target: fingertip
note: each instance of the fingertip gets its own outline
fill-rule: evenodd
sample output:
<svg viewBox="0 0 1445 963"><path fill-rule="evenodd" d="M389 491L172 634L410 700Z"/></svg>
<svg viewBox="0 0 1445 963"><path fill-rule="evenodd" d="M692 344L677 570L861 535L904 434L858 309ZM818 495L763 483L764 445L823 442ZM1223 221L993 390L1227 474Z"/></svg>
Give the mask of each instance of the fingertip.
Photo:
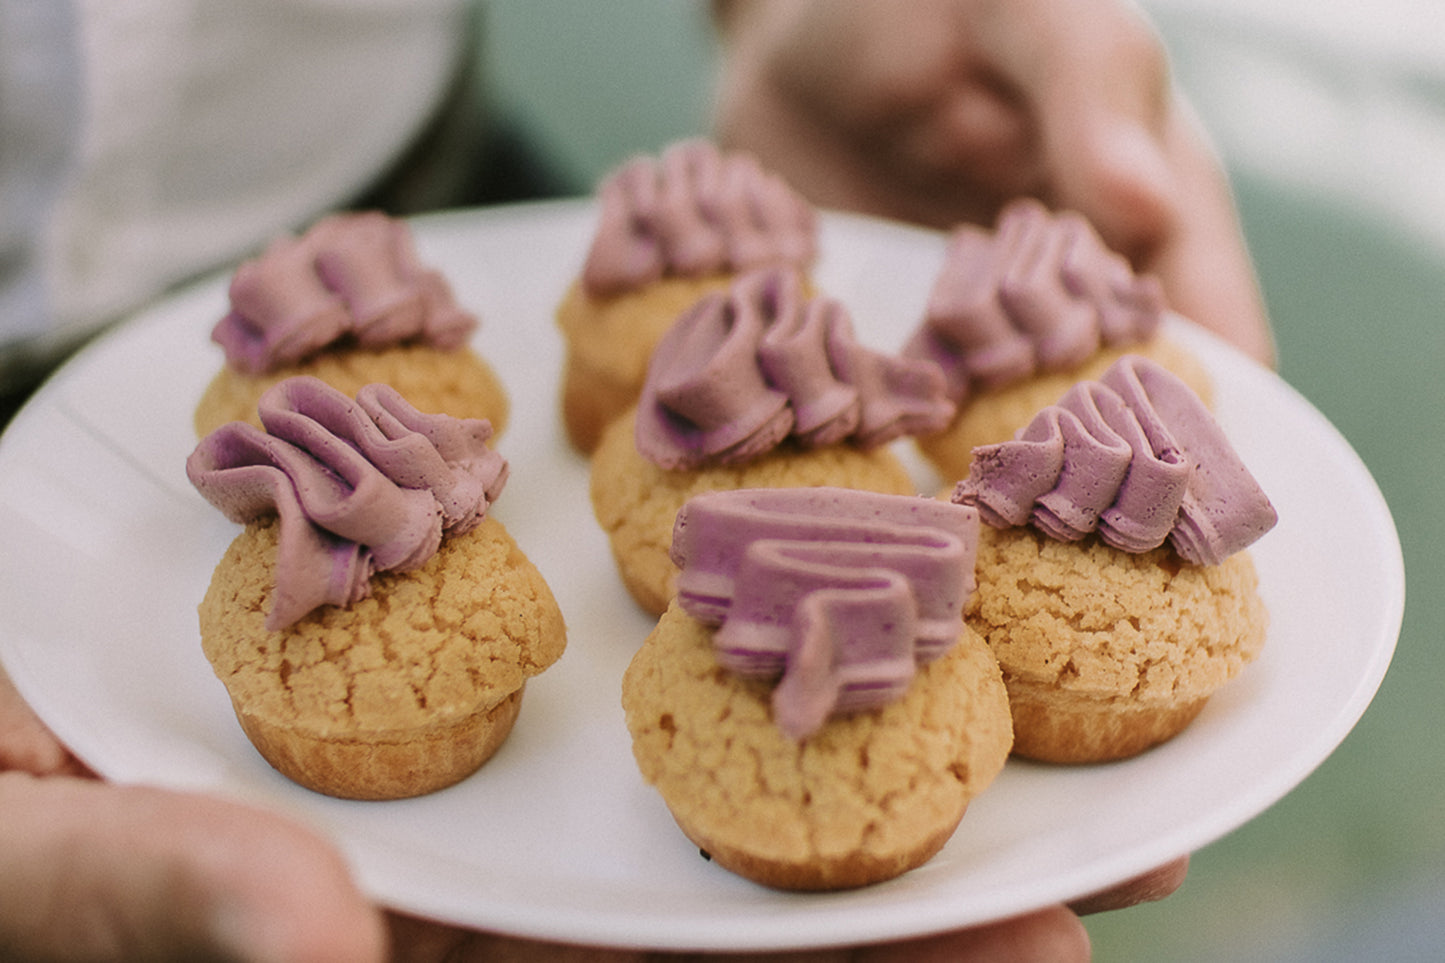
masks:
<svg viewBox="0 0 1445 963"><path fill-rule="evenodd" d="M272 908L245 902L228 902L214 908L207 923L206 939L223 958L258 963L379 963L386 958L379 912L369 911L339 916L324 911L303 921L292 915L277 917Z"/></svg>
<svg viewBox="0 0 1445 963"><path fill-rule="evenodd" d="M1047 960L1053 963L1088 963L1092 957L1092 946L1088 932L1079 916L1060 904L995 925L994 942L987 954L976 956L978 960L1001 961L1032 961Z"/></svg>
<svg viewBox="0 0 1445 963"><path fill-rule="evenodd" d="M387 952L381 915L354 884L345 860L323 837L301 824L271 812L210 797L63 777L39 778L13 773L0 775L0 850L8 861L0 880L0 943L15 948L22 958L232 959L268 963L381 963Z"/></svg>
<svg viewBox="0 0 1445 963"><path fill-rule="evenodd" d="M870 948L856 953L854 958L862 963L945 963L969 963L1034 963L1043 959L1054 963L1088 963L1092 956L1091 941L1082 920L1065 906L1055 905L1021 916L891 946Z"/></svg>
<svg viewBox="0 0 1445 963"><path fill-rule="evenodd" d="M56 738L19 694L3 668L0 664L0 772L18 771L37 776L62 775L84 775L89 773Z"/></svg>
<svg viewBox="0 0 1445 963"><path fill-rule="evenodd" d="M1177 184L1160 142L1146 128L1130 123L1122 122L1092 129L1081 136L1077 149L1059 162L1062 166L1052 181L1058 186L1057 206L1078 211L1090 220L1110 248L1123 254L1137 266L1146 264L1165 246L1176 231L1178 219Z"/></svg>
<svg viewBox="0 0 1445 963"><path fill-rule="evenodd" d="M1185 855L1109 889L1071 902L1069 907L1080 916L1123 909L1144 903L1163 900L1177 891L1186 879L1189 866L1189 857Z"/></svg>
<svg viewBox="0 0 1445 963"><path fill-rule="evenodd" d="M325 840L299 824L258 812L252 824L257 831L239 834L231 843L197 860L197 884L202 893L211 892L207 932L210 939L234 958L262 963L381 963L387 958L388 937L382 912L359 890L343 857Z"/></svg>

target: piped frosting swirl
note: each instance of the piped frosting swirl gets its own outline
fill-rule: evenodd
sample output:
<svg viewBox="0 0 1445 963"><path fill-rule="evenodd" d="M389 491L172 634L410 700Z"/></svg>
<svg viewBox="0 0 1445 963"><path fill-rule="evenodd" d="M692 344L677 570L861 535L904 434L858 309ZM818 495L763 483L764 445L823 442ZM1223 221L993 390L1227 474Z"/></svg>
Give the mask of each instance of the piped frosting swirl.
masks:
<svg viewBox="0 0 1445 963"><path fill-rule="evenodd" d="M924 497L887 495L837 488L715 490L695 497L683 506L674 525L672 555L679 567L678 604L699 622L718 627L714 635L715 654L722 666L746 678L779 679L771 695L775 721L791 738L802 740L834 716L881 707L902 696L919 666L946 652L960 638L964 606L975 587L978 516L974 509Z"/></svg>
<svg viewBox="0 0 1445 963"><path fill-rule="evenodd" d="M610 296L634 290L665 276L698 277L725 272L737 272L769 264L787 264L801 269L812 261L816 252L816 217L813 207L777 176L765 172L749 153L723 153L708 140L692 139L672 144L657 157L637 156L609 175L599 186L599 222L582 271L583 287L594 296Z"/></svg>
<svg viewBox="0 0 1445 963"><path fill-rule="evenodd" d="M1055 405L1041 411L1012 441L975 448L969 476L956 485L953 501L978 507L983 521L995 527L1031 525L1053 538L1073 542L1096 530L1104 542L1127 552L1144 552L1168 542L1186 562L1211 566L1253 543L1277 523L1276 511L1203 402L1169 370L1138 355L1125 355L1094 382L1079 382Z"/></svg>
<svg viewBox="0 0 1445 963"><path fill-rule="evenodd" d="M1103 347L1143 342L1154 335L1165 311L1162 287L1152 275L1136 275L1125 258L1109 250L1086 218L1071 212L1052 213L1036 200L1014 200L1002 211L993 233L971 225L960 226L951 235L942 267L931 290L923 323L903 351L906 355L933 360L944 370L950 397L960 404L975 391L997 388L1039 373L1073 369Z"/></svg>
<svg viewBox="0 0 1445 963"><path fill-rule="evenodd" d="M408 225L378 212L335 214L319 221L299 237L278 237L258 256L239 265L229 286L230 310L213 328L212 339L224 349L228 366L247 374L259 374L290 366L346 338L367 349L409 342L429 344L446 351L464 345L479 322L458 305L444 276L420 263Z"/></svg>
<svg viewBox="0 0 1445 963"><path fill-rule="evenodd" d="M764 269L744 274L725 291L705 295L671 327L654 351L637 409L635 433L637 449L645 457L667 470L748 462L789 439L803 447L819 447L848 442L868 449L905 435L942 430L954 416L954 406L945 396L941 374L932 363L876 352L857 342L846 307L828 297L805 298L796 274L788 269Z"/></svg>
<svg viewBox="0 0 1445 963"><path fill-rule="evenodd" d="M375 383L362 388L355 400L313 377L294 377L274 385L260 398L259 413L265 431L239 421L225 425L203 438L186 462L187 474L197 491L231 520L242 524L274 513L280 521L275 597L265 625L272 630L286 628L322 604L345 606L370 595L369 579L374 572L417 569L435 553L444 535L460 535L478 526L504 486L508 471L506 460L487 446L492 433L490 422L419 412L389 386Z"/></svg>

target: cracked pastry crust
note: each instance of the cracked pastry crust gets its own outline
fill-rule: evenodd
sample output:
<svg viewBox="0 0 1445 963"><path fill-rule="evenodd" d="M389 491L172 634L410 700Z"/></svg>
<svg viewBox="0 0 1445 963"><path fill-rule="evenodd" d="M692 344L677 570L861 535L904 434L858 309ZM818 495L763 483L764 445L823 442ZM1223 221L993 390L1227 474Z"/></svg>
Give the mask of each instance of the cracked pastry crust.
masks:
<svg viewBox="0 0 1445 963"><path fill-rule="evenodd" d="M968 604L967 622L985 639L1001 666L1012 705L1016 755L1051 762L1095 762L1132 756L1179 733L1199 714L1210 695L1257 656L1264 643L1268 619L1250 554L1240 551L1216 567L1185 564L1167 547L1136 555L1114 549L1092 536L1080 543L1061 543L1027 528L995 529L981 526L977 566L978 588Z"/></svg>
<svg viewBox="0 0 1445 963"><path fill-rule="evenodd" d="M1202 363L1180 345L1159 336L1147 343L1101 350L1081 366L1070 371L1038 375L991 392L981 392L965 401L951 424L941 432L917 438L916 443L920 451L945 479L955 481L968 476L973 448L1010 440L1044 408L1057 403L1075 383L1085 380L1097 380L1109 366L1126 354L1142 355L1165 367L1186 383L1208 405L1212 396L1212 383Z"/></svg>
<svg viewBox="0 0 1445 963"><path fill-rule="evenodd" d="M1009 752L1011 733L1007 700L996 662L971 629L947 653L923 668L903 698L882 709L833 720L801 744L789 740L772 721L769 685L741 679L722 668L712 654L711 631L673 604L667 611L625 671L622 698L637 763L644 779L658 789L682 832L718 864L761 885L790 890L827 890L857 887L892 878L929 860L950 839L967 806L1000 773Z"/></svg>
<svg viewBox="0 0 1445 963"><path fill-rule="evenodd" d="M664 277L638 290L602 299L586 294L580 281L573 281L555 315L566 346L561 389L561 413L566 434L575 448L587 455L595 449L605 428L634 405L640 394L650 358L658 342L681 314L708 292L727 289L735 275L717 274L700 278Z"/></svg>
<svg viewBox="0 0 1445 963"><path fill-rule="evenodd" d="M500 378L484 359L470 348L443 351L427 345L401 345L378 350L327 350L299 364L262 375L249 375L224 366L207 386L192 419L198 438L231 421L244 421L260 426L256 405L265 390L288 377L311 374L352 398L368 383L389 383L421 412L444 413L459 418L489 419L496 437L503 433L509 413L509 400Z"/></svg>
<svg viewBox="0 0 1445 963"><path fill-rule="evenodd" d="M606 430L590 464L590 492L594 515L607 536L621 577L633 599L651 616L661 615L674 595L678 569L669 556L675 516L689 498L704 491L752 488L835 486L896 494L916 494L916 487L902 462L887 447L866 451L846 445L807 450L786 446L744 465L684 471L665 471L638 453L634 441L635 409L631 409Z"/></svg>
<svg viewBox="0 0 1445 963"><path fill-rule="evenodd" d="M373 576L371 596L345 608L325 606L284 630L270 633L263 625L273 586L278 526L273 518L252 523L234 540L219 563L199 609L203 651L227 689L242 728L268 762L292 780L327 795L359 799L388 799L419 795L445 787L471 774L503 743L517 716L525 682L559 659L566 644L563 617L544 579L497 520L488 517L472 533L443 540L437 554L417 571Z"/></svg>

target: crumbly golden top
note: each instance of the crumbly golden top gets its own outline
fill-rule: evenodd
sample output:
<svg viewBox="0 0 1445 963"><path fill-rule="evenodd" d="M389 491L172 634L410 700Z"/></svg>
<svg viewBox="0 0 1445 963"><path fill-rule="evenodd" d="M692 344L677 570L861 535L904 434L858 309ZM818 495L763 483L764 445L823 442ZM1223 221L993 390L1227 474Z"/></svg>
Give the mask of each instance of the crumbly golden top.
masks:
<svg viewBox="0 0 1445 963"><path fill-rule="evenodd" d="M1095 697L1161 705L1195 700L1214 691L1257 655L1263 644L1269 616L1257 590L1257 575L1248 552L1239 552L1217 567L1186 564L1168 547L1137 555L1117 550L1092 537L1078 543L1060 543L1026 528L997 530L983 525L978 552L978 586L967 617L999 659L1006 679L1048 685Z"/></svg>
<svg viewBox="0 0 1445 963"><path fill-rule="evenodd" d="M637 290L601 298L588 295L579 280L570 286L558 308L556 318L569 350L587 367L605 372L613 378L631 381L640 387L645 375L652 348L683 312L708 292L725 289L732 279L732 274L716 274L699 278L673 277L659 279Z"/></svg>
<svg viewBox="0 0 1445 963"><path fill-rule="evenodd" d="M1071 371L1040 374L995 390L978 393L962 404L952 424L942 432L919 439L919 447L949 481L956 481L967 476L973 447L1008 441L1042 409L1057 402L1072 385L1081 380L1094 380L1126 353L1143 355L1161 364L1177 375L1208 404L1213 393L1209 377L1202 364L1182 347L1164 337L1156 337L1147 342L1123 348L1103 348L1081 366Z"/></svg>
<svg viewBox="0 0 1445 963"><path fill-rule="evenodd" d="M372 596L346 608L325 606L280 633L264 630L273 585L277 528L273 518L251 524L233 541L218 566L199 610L203 650L235 701L274 724L305 728L320 736L407 730L450 722L498 703L560 657L566 642L563 620L547 584L498 521L489 517L472 533L444 541L437 554L420 569L400 575L382 573L372 580Z"/></svg>
<svg viewBox="0 0 1445 963"><path fill-rule="evenodd" d="M690 471L668 472L639 455L633 442L634 415L630 412L608 427L591 460L590 489L595 517L610 539L614 555L623 569L635 571L656 601L643 605L658 615L673 595L677 569L669 557L674 519L688 498L705 491L761 487L798 487L827 485L896 494L915 494L915 487L902 462L887 448L864 451L846 445L812 450L779 449L758 460L741 466L720 466ZM623 575L637 594L626 570Z"/></svg>
<svg viewBox="0 0 1445 963"><path fill-rule="evenodd" d="M259 397L272 385L295 375L313 375L352 398L367 383L388 383L420 411L442 413L461 418L487 418L498 435L505 428L510 405L503 384L488 363L472 349L448 351L424 345L399 345L380 350L326 351L287 369L262 375L247 375L225 366L212 380L199 402L193 421L199 437L230 421L244 421L260 426L256 410Z"/></svg>
<svg viewBox="0 0 1445 963"><path fill-rule="evenodd" d="M918 840L956 822L966 804L991 782L1005 763L1012 739L1009 709L997 665L972 631L947 653L922 669L905 698L880 710L835 720L800 744L786 738L771 718L767 685L742 680L720 667L712 654L711 632L674 605L666 612L623 676L623 703L642 777L657 787L677 817L703 837L740 842L760 858L800 862L859 853L886 855L915 846Z"/></svg>

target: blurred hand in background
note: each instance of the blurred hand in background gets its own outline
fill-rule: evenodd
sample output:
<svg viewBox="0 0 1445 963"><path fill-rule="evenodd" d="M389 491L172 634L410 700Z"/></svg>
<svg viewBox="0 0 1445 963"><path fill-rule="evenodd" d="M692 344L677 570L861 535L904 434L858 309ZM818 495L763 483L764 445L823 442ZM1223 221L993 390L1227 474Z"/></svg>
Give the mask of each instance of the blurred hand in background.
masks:
<svg viewBox="0 0 1445 963"><path fill-rule="evenodd" d="M819 205L890 217L945 229L964 221L989 225L1006 201L1024 194L1087 216L1112 248L1128 256L1137 270L1158 274L1174 309L1218 333L1260 361L1273 363L1273 340L1226 176L1191 110L1171 86L1164 49L1149 24L1124 0L918 0L903 7L887 0L714 0L714 11L724 46L714 131L724 146L747 149Z"/></svg>

